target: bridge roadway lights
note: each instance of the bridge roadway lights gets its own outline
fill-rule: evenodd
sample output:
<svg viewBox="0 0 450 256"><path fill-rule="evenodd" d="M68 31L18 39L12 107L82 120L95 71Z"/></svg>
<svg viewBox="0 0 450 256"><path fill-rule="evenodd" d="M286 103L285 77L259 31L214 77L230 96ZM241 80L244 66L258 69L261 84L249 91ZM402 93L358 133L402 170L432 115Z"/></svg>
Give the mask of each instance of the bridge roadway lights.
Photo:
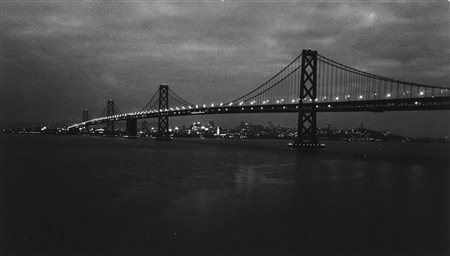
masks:
<svg viewBox="0 0 450 256"><path fill-rule="evenodd" d="M125 138L138 138L137 131L137 119L127 119L126 122L126 135L122 136Z"/></svg>

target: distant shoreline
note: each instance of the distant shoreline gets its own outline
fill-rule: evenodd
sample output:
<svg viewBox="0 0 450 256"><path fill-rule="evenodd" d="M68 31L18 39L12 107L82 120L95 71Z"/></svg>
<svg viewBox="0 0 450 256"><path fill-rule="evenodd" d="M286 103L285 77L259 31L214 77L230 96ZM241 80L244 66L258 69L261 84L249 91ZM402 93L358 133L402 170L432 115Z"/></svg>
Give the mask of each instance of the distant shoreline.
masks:
<svg viewBox="0 0 450 256"><path fill-rule="evenodd" d="M392 143L426 143L430 144L432 143L443 144L450 143L450 141L443 138L411 138L404 140L398 140L394 139L390 140L360 139L352 139L340 138L332 139L322 138L318 137L318 141L329 141L342 142L361 143L365 142ZM290 141L296 139L294 138L285 137L281 138L277 137L241 138L214 137L206 136L208 137L192 136L174 136L173 140L174 139L190 139L195 140L199 139L204 140L227 140L232 141L247 140L254 141L261 140L265 140ZM35 135L61 136L70 136L68 134L54 134L50 133L30 132L8 133L1 132L0 135L4 135L8 136L11 135L15 136L22 135ZM109 136L80 134L74 135L69 134L72 136L83 136L94 137L117 138L126 138L122 136ZM139 138L152 138L149 136L139 136Z"/></svg>

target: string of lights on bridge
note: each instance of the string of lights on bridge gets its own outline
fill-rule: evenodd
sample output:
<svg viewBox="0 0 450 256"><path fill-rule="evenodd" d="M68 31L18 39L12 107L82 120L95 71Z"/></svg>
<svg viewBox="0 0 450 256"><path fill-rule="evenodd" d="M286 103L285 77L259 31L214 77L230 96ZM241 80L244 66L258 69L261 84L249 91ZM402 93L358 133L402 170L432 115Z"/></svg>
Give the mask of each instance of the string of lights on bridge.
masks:
<svg viewBox="0 0 450 256"><path fill-rule="evenodd" d="M372 74L352 68L318 54L316 66L317 72L314 78L317 84L317 92L315 98L307 97L301 103L318 104L325 104L329 108L333 107L332 103L347 102L356 102L401 99L413 99L443 97L449 96L449 88L411 83L384 77ZM106 115L102 112L102 117L91 119L71 126L75 127L89 123L96 123L113 120L118 120L129 117L143 117L156 114L163 115L169 115L185 113L195 114L207 112L213 112L228 111L239 107L243 110L262 110L269 105L273 108L280 105L282 109L298 108L300 102L300 78L302 70L302 54L263 84L246 94L229 102L193 104L185 100L169 88L168 93L168 101L171 107L159 108L159 98L161 91L157 90L150 100L140 111L129 113L123 113L114 110L113 115ZM413 104L420 104L416 100Z"/></svg>

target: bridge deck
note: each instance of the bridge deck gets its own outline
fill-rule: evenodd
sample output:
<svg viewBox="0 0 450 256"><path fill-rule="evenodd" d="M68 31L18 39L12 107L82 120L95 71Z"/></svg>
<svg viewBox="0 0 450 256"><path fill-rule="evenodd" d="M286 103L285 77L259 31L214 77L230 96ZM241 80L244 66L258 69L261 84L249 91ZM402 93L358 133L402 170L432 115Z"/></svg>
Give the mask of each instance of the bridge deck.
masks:
<svg viewBox="0 0 450 256"><path fill-rule="evenodd" d="M417 98L395 99L372 100L356 101L323 102L315 103L304 103L302 108L309 109L316 105L316 112L376 112L393 111L450 110L450 97L435 97L431 98ZM137 119L156 118L161 115L166 116L179 116L200 115L223 114L252 113L267 113L298 112L299 105L295 103L289 104L276 104L254 105L241 105L193 108L177 109L159 112L155 111L148 111L129 113L92 119L82 123L75 124L68 128L73 128L85 125L90 125L102 123L110 121L118 121L132 119Z"/></svg>

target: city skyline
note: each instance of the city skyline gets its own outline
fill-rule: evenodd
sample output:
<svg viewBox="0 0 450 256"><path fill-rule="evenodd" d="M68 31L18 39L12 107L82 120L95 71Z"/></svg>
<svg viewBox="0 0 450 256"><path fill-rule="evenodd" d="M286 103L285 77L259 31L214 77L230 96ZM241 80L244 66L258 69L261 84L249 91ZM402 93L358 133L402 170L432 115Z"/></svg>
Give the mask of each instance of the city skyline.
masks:
<svg viewBox="0 0 450 256"><path fill-rule="evenodd" d="M196 121L185 123L180 122L169 126L169 132L174 136L181 134L189 135L189 137L194 137L202 135L206 132L210 135L218 135L219 130L222 138L240 138L237 136L228 136L239 130L243 125L260 129L273 129L274 134L267 136L254 136L249 139L260 138L265 139L294 139L297 135L297 128L293 126L285 127L278 123L272 123L272 120L265 123L253 123L242 120L238 123L226 125L212 121ZM336 126L332 124L317 127L317 133L320 139L330 140L324 137L324 131L332 131L337 133L332 135L344 135L344 137L335 136L332 140L341 140L347 136L353 136L355 131L361 130L370 131L372 135L375 134L384 141L382 137L387 136L387 141L418 142L449 142L449 137L415 136L400 133L387 129L375 129L362 123L356 126ZM4 126L0 126L0 133L7 134L32 134L75 135L89 134L100 136L104 134L107 128L105 124L99 124L70 131L66 125L60 124L19 123ZM153 135L157 134L158 125L156 120L144 120L137 123L137 133L139 137ZM126 124L120 122L115 125L115 136L120 137L126 135ZM381 141L373 138L368 140L355 139L354 141ZM189 130L195 130L196 126L202 133L189 132ZM288 132L289 136L276 136ZM248 139L247 137L240 139ZM360 135L356 134L357 138Z"/></svg>
<svg viewBox="0 0 450 256"><path fill-rule="evenodd" d="M138 111L148 100L159 84L166 83L189 100L200 104L226 101L254 88L277 72L304 48L312 48L328 56L369 72L412 82L446 86L449 80L448 14L445 8L449 3L329 3L266 3L248 2L244 3L216 2L165 3L157 2L81 3L54 3L4 2L2 6L2 111L0 122L41 121L77 120L85 107L93 113L102 111L108 98L113 98L121 109L128 111ZM364 122L411 134L432 134L436 136L448 136L450 124L446 111L435 111L431 116L429 112L320 114L317 122L342 124ZM269 119L287 126L296 122L295 114L271 115L218 116L213 119L231 123L243 118L254 122Z"/></svg>

